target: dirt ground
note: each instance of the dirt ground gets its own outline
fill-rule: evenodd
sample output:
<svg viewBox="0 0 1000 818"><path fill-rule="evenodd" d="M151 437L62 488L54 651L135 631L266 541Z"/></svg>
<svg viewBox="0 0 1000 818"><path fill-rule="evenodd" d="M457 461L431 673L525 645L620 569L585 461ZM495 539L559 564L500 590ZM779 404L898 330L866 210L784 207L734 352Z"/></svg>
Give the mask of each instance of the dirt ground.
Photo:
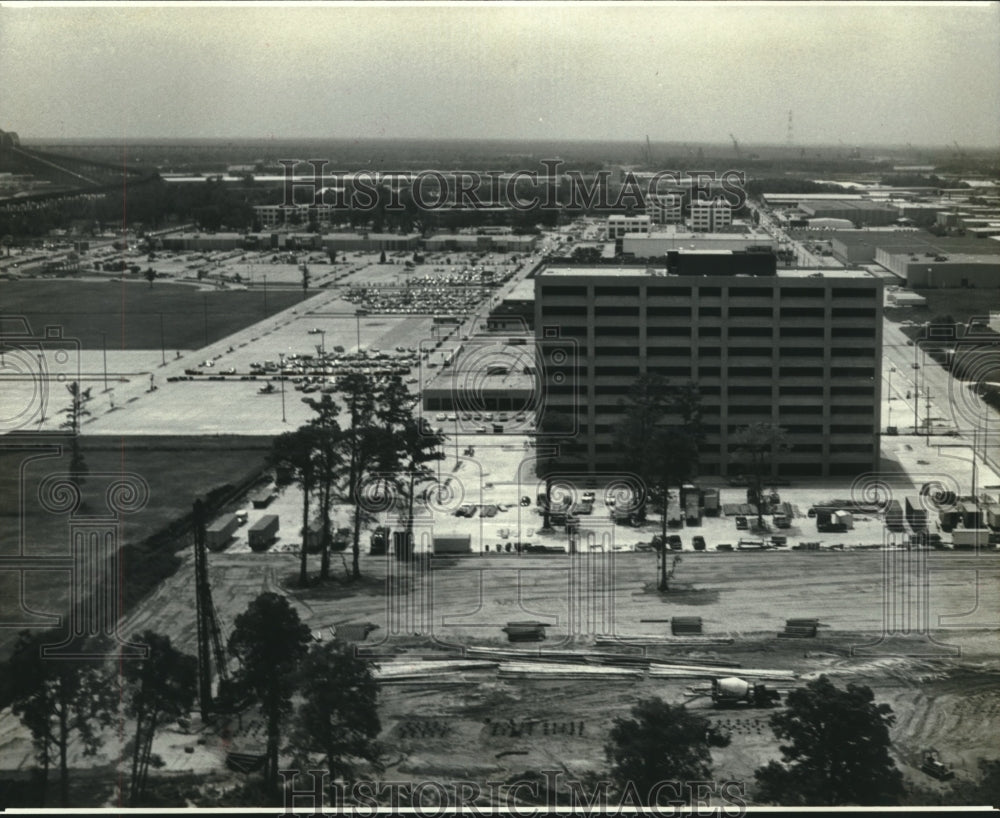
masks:
<svg viewBox="0 0 1000 818"><path fill-rule="evenodd" d="M383 667L402 659L461 658L470 646L506 648L503 623L530 618L551 623L542 650L610 651L691 662L722 662L797 674L795 683L775 683L783 691L825 672L839 685L862 682L893 707L898 720L892 732L894 754L909 781L932 790L938 785L918 770L922 752L933 746L962 780L973 780L979 757L998 757L995 735L1000 731L1000 665L995 638L1000 606L993 591L1000 577L997 555L929 554L925 568L930 594L925 602L926 632L883 614L894 581L911 552L685 553L669 595L654 592L655 556L646 553L473 557L439 560L401 575L395 561L365 556L363 581L302 590L293 587L297 561L291 553L225 553L209 555L214 600L225 636L237 614L261 591L287 593L318 639L347 622L378 625L359 647ZM704 691L711 675L740 675L739 666L688 678L658 678L645 672L626 678L519 678L488 664L481 669L383 683L380 710L388 768L384 780L492 781L534 770L561 770L574 776L604 769L603 745L614 718L648 695L686 703L733 733L731 746L713 751L716 778L745 782L752 796L752 770L779 754L764 709L714 710ZM155 745L171 772L220 772L227 751L259 752L263 737L260 720L252 711L223 730L194 726L187 732L163 732ZM124 621L125 635L153 626L185 651L195 652L193 565L189 551L181 569ZM633 637L670 634L665 620L675 616L702 616L706 644L692 647L634 643ZM30 744L14 720L4 719L0 749L4 769L30 767ZM778 639L786 617L817 617L821 624L816 639ZM80 765L115 765L120 746L111 740L97 759L76 759ZM597 648L598 635L615 639ZM890 553L904 561L886 562Z"/></svg>

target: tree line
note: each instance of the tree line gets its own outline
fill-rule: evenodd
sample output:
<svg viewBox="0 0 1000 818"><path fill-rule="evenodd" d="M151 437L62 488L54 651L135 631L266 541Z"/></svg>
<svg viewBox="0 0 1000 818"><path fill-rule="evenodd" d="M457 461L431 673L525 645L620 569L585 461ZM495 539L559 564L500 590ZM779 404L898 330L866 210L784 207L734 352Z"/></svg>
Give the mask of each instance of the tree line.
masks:
<svg viewBox="0 0 1000 818"><path fill-rule="evenodd" d="M6 665L11 711L31 733L36 765L32 784L35 806L47 805L51 770L57 774L58 806L70 807L70 750L80 746L85 757L97 755L111 730L116 728L124 740L118 799L122 805L134 807L155 804L148 771L166 766L162 757L153 750L154 738L171 725L186 725L196 699L197 659L178 650L167 637L147 629L135 639L147 649L145 658L128 659L112 667L100 661L45 655L44 647L62 642L59 631L22 632ZM271 805L280 803L278 760L284 750L302 765L320 757L333 781L348 781L362 763L380 771L381 750L376 740L381 728L377 712L378 687L370 665L349 645L335 640L318 644L285 597L263 592L236 618L227 648L239 662L232 681L233 700L258 707L266 729L263 773L253 795Z"/></svg>

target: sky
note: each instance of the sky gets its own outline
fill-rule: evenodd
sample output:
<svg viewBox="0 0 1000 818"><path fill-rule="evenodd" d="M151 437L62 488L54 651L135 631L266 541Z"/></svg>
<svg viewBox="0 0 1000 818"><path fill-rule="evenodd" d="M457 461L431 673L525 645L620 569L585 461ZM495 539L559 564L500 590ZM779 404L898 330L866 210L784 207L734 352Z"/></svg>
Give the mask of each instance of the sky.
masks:
<svg viewBox="0 0 1000 818"><path fill-rule="evenodd" d="M785 144L791 110L794 144L878 144L988 147L1000 145L1000 3L805 4L783 3L535 3L224 5L37 5L1 2L0 15L0 128L31 138L448 138L628 140L727 142L731 132L744 144Z"/></svg>

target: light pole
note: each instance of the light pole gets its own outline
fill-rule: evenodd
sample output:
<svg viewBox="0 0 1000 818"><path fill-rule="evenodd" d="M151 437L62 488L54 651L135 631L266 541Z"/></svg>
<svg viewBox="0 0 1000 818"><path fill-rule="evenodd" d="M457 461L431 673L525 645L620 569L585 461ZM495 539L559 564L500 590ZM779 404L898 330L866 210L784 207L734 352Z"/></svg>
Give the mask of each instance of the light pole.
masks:
<svg viewBox="0 0 1000 818"><path fill-rule="evenodd" d="M891 388L891 375L896 371L894 367L890 367L888 374L888 426L891 427L892 423L892 402L893 398Z"/></svg>
<svg viewBox="0 0 1000 818"><path fill-rule="evenodd" d="M159 317L161 341L161 366L165 366L166 362L165 357L165 341L164 330L163 313L159 312Z"/></svg>
<svg viewBox="0 0 1000 818"><path fill-rule="evenodd" d="M360 325L360 320L361 316L367 314L361 310L357 310L355 313L356 320L357 342L358 352L362 351L361 350Z"/></svg>
<svg viewBox="0 0 1000 818"><path fill-rule="evenodd" d="M282 419L283 423L287 422L286 416L285 403L284 376L284 352L279 352L279 358L280 364L279 377L281 388L282 414Z"/></svg>
<svg viewBox="0 0 1000 818"><path fill-rule="evenodd" d="M42 382L41 386L44 391L44 384L46 376L43 359L43 354L39 353L37 357L38 359L38 370L40 378ZM42 399L40 402L40 412L41 414L40 423L45 423L45 407L46 401L42 390Z"/></svg>
<svg viewBox="0 0 1000 818"><path fill-rule="evenodd" d="M107 366L106 332L102 332L103 365L104 387L104 391L105 393L109 391L108 383Z"/></svg>
<svg viewBox="0 0 1000 818"><path fill-rule="evenodd" d="M320 331L321 339L321 350L320 352L321 356L324 356L324 373L325 371L325 337L326 331L322 330Z"/></svg>

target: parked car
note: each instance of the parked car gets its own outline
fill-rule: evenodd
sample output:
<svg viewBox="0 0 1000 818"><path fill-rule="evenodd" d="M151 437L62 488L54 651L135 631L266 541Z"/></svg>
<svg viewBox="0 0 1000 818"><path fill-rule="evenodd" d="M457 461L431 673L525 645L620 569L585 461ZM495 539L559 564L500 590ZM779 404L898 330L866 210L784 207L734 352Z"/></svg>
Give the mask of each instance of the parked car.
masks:
<svg viewBox="0 0 1000 818"><path fill-rule="evenodd" d="M706 542L703 536L699 535L695 535L692 539L693 548L697 551L702 551L706 550Z"/></svg>
<svg viewBox="0 0 1000 818"><path fill-rule="evenodd" d="M667 540L668 545L671 550L682 550L682 546L683 548L681 537L675 534L673 535L668 535Z"/></svg>
<svg viewBox="0 0 1000 818"><path fill-rule="evenodd" d="M735 525L738 530L748 530L748 521L746 516L737 516L735 519Z"/></svg>

